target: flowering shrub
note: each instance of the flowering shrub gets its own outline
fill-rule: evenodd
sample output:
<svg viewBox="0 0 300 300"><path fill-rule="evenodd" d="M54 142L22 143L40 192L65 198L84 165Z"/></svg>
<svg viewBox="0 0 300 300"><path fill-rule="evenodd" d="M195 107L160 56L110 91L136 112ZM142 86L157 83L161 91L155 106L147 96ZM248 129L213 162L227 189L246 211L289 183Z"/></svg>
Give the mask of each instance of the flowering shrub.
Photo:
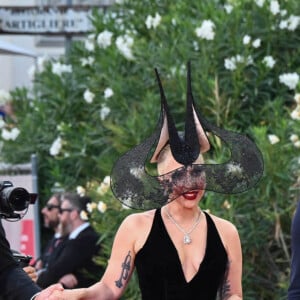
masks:
<svg viewBox="0 0 300 300"><path fill-rule="evenodd" d="M299 170L299 139L300 134L299 99L300 50L299 35L300 21L298 0L280 1L271 0L193 1L119 1L104 12L96 9L93 14L94 31L81 41L74 42L67 56L58 59L40 58L30 72L34 82L32 90L18 89L10 92L17 119L6 119L5 128L18 128L19 132L14 139L3 139L2 156L9 162L26 162L32 152L37 152L39 159L39 181L41 194L47 194L56 181L67 189L74 189L78 186L84 187L96 202L89 209L91 213L90 220L103 235L102 241L107 255L99 258L104 265L109 255L113 235L124 216L132 211L123 208L113 197L109 190L102 195L97 192L103 178L108 175L117 157L150 135L155 127L159 111L159 93L154 74L154 67L158 68L168 100L175 115L183 117L186 92L186 62L191 59L192 67L193 91L196 104L211 122L225 128L249 134L255 139L263 153L265 164L265 175L256 188L246 193L230 196L207 193L202 207L235 223L240 232L244 257L244 299L284 299L289 279L290 245L290 223L297 198ZM214 150L213 155L207 158L210 163L225 160L228 155L217 139L212 141ZM136 299L136 288L132 287L126 295L126 299ZM238 172L238 166L233 166L227 171ZM182 123L176 124L181 129Z"/></svg>

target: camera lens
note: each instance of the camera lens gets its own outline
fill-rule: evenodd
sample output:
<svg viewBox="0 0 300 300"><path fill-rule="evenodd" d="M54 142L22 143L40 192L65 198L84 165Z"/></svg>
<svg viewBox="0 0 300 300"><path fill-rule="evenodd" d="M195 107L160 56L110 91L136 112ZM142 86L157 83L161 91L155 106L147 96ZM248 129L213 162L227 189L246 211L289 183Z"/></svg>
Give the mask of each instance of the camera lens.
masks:
<svg viewBox="0 0 300 300"><path fill-rule="evenodd" d="M1 206L13 211L21 211L27 208L30 202L30 196L28 192L23 188L18 187L16 188L11 187L7 187L1 191L0 196Z"/></svg>

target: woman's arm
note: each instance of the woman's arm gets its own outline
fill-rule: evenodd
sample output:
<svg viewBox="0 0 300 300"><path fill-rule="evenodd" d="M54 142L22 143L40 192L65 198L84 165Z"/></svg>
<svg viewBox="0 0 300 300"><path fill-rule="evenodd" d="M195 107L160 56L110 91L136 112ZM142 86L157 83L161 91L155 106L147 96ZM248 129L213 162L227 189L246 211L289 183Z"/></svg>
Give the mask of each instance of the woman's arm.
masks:
<svg viewBox="0 0 300 300"><path fill-rule="evenodd" d="M232 223L226 222L226 226L222 226L224 230L222 236L223 236L228 256L228 264L225 279L224 277L224 282L221 288L220 294L222 300L242 300L242 252L240 240L238 232L236 228Z"/></svg>
<svg viewBox="0 0 300 300"><path fill-rule="evenodd" d="M99 282L88 288L68 290L61 292L54 293L49 299L62 300L87 300L91 299L96 300L110 300L119 299L124 291L128 283L134 268L135 251L134 248L138 230L136 222L136 215L131 215L126 218L121 225L117 233L113 244L111 256L106 270L100 282Z"/></svg>

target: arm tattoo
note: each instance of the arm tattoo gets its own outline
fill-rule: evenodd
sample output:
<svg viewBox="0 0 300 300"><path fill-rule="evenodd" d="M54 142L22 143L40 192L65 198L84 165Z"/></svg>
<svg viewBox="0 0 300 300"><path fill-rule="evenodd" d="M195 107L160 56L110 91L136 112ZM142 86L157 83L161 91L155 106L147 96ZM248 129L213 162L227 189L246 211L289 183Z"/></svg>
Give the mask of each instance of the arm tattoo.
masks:
<svg viewBox="0 0 300 300"><path fill-rule="evenodd" d="M230 262L228 262L225 272L224 277L224 279L221 286L220 291L220 300L225 300L229 298L230 294L230 289L231 289L229 280L228 279L229 268Z"/></svg>
<svg viewBox="0 0 300 300"><path fill-rule="evenodd" d="M131 257L130 250L125 258L124 262L122 264L122 268L121 272L120 277L115 283L118 288L121 288L123 285L122 281L124 280L126 281L128 279L129 275L129 273L131 265Z"/></svg>

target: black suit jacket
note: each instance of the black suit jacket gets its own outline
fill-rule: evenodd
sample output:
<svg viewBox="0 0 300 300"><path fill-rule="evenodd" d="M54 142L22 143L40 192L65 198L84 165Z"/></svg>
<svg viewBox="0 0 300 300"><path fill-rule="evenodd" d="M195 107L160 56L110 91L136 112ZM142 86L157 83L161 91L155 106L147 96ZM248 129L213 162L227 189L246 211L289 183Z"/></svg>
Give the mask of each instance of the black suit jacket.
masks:
<svg viewBox="0 0 300 300"><path fill-rule="evenodd" d="M40 274L37 283L40 287L45 288L52 284L57 283L60 278L65 275L71 273L75 275L78 281L76 288L87 287L100 280L104 270L93 262L93 257L99 252L100 248L97 244L99 237L98 235L90 225L78 235L76 239L69 239L65 242L61 243L50 258L49 257L48 265L45 271ZM92 279L89 274L94 274Z"/></svg>
<svg viewBox="0 0 300 300"><path fill-rule="evenodd" d="M61 237L57 238L58 237L53 236L48 242L41 256L37 261L41 260L43 268L47 268L49 260L51 259L51 256L53 256L56 258L57 258L57 254L56 253L60 251L59 249L61 248L68 238L68 236Z"/></svg>
<svg viewBox="0 0 300 300"><path fill-rule="evenodd" d="M7 300L28 300L35 294L41 290L22 269L17 264L15 260L12 255L8 241L6 240L4 231L0 220L0 299Z"/></svg>

